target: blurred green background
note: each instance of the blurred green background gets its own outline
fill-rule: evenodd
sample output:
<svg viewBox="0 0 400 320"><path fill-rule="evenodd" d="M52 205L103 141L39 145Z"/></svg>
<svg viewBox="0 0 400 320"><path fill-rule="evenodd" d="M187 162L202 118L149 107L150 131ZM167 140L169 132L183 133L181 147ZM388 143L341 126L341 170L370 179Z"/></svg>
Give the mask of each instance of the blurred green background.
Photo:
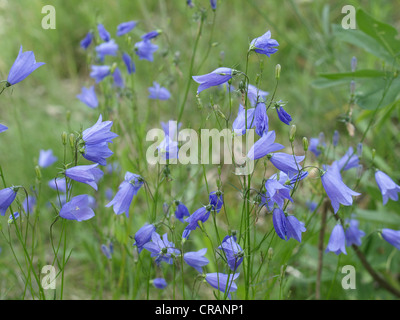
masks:
<svg viewBox="0 0 400 320"><path fill-rule="evenodd" d="M156 41L160 48L155 55L155 62L140 61L136 63L136 88L139 110L150 110L151 116L144 125L146 130L159 126L159 122L177 118L186 80L197 27L194 17L195 11L187 7L185 0L124 0L114 1L98 0L76 1L0 0L0 79L5 79L21 45L25 51L34 51L36 60L47 64L37 70L26 80L3 93L0 98L0 123L14 129L1 134L0 161L8 183L30 185L35 183L35 167L40 149L53 149L58 157L62 157L61 133L68 130L66 113L70 111L75 130L88 127L98 118L76 98L82 87L92 85L85 53L78 44L90 29L96 31L96 25L101 22L114 37L118 23L137 19L140 23L132 32L133 44L145 32L157 29L163 29L163 36ZM209 12L200 42L195 66L195 74L206 74L220 65L244 71L247 49L250 41L269 30L280 45L277 54L265 59L261 90L273 91L275 66L279 63L282 67L277 97L287 102L286 110L291 114L297 127L297 137L317 137L322 130L330 141L334 130L339 130L344 152L349 144L355 145L357 141L349 136L344 123L336 120L345 112L349 98L349 83L325 89L316 88L311 84L322 73L349 72L351 58L356 55L359 69L379 69L382 64L375 56L337 38L332 29L332 24L340 25L344 15L341 11L344 5L354 5L356 9L361 8L376 19L400 29L399 1L310 1L220 0L218 5L210 55L199 70L196 66L208 50L212 25L212 17L208 0L194 0ZM368 156L375 147L379 166L395 177L400 177L400 169L398 165L400 133L398 121L400 112L398 104L377 114L376 125L368 134L365 151ZM92 239L83 226L73 226L76 237L72 241L76 246L71 264L75 267L70 276L68 298L83 299L98 297L95 285L91 286L91 269L84 265L102 266L102 255L97 251L98 239ZM315 279L317 229L307 235L312 239L303 246L297 267L307 274L290 278L285 295L290 298L304 299L312 297ZM337 270L337 257L328 255L325 262L324 280L331 298L378 299L392 298L384 291L371 288L371 278L363 271L360 284L366 290L346 291L332 287L332 276ZM18 286L10 285L14 281L12 264L5 262L6 253L5 244L0 241L3 251L0 255L1 271L0 298L18 297ZM386 257L393 251L389 245L372 241L369 248L374 265L389 272L391 267ZM147 100L147 89L154 80L167 85L173 96L170 101L158 104ZM184 127L196 127L198 116L195 95L197 84L192 83L182 122ZM40 26L43 18L42 6L52 4L56 10L56 30L45 30ZM372 112L355 108L354 115L357 136L364 129ZM393 228L399 226L398 203L388 205ZM254 79L259 67L259 56L251 55L249 75ZM50 180L57 172L57 167L43 170L43 181ZM350 263L362 268L352 253L340 264ZM283 135L288 135L289 127L278 126L275 119L274 129ZM382 208L368 202L365 207L382 215ZM384 224L387 220L378 215L365 220ZM286 245L293 249L294 243L281 243L275 247L277 253ZM135 221L128 231L131 235L142 223ZM194 197L191 211L195 209L202 197ZM369 191L379 197L379 190L372 186ZM206 105L207 97L206 93L201 96ZM112 297L106 290L102 297ZM280 263L276 262L275 269L279 270ZM180 178L184 184L185 172Z"/></svg>

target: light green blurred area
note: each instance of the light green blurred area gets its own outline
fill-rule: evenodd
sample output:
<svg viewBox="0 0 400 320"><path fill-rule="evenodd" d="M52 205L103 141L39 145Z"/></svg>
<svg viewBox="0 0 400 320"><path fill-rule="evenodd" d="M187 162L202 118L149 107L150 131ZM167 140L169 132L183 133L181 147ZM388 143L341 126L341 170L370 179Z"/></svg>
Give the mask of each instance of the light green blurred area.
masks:
<svg viewBox="0 0 400 320"><path fill-rule="evenodd" d="M35 181L35 168L40 149L53 149L58 157L62 157L61 133L67 130L67 112L71 112L71 123L74 130L86 128L97 120L97 115L75 98L83 86L95 84L89 76L90 70L85 52L78 44L90 29L97 35L96 25L102 22L113 38L119 24L131 20L139 21L138 25L131 33L132 43L123 45L128 51L144 32L162 28L163 34L156 40L159 47L154 62L136 60L136 88L139 112L146 113L149 107L151 116L144 127L149 129L160 126L159 122L177 118L187 77L198 24L193 19L194 10L188 8L185 0L122 0L116 1L96 0L59 0L49 1L27 0L0 0L0 80L5 80L22 44L24 51L33 51L37 61L47 63L26 79L0 95L0 122L10 128L0 136L0 162L9 184L33 185ZM207 53L212 25L212 15L208 0L194 0L205 8L208 14L195 63L195 74L205 74L222 65L244 71L249 42L269 30L280 45L278 52L269 58L251 54L249 77L254 80L258 72L260 60L265 64L260 89L272 92L275 84L274 75L276 63L283 67L276 97L288 102L285 110L291 114L297 127L297 137L301 148L301 137L317 137L322 130L330 141L334 130L340 130L342 144L351 141L343 123L337 121L337 117L345 112L350 90L347 85L326 89L316 89L310 85L320 73L349 72L351 58L356 55L359 69L380 68L380 62L372 55L334 38L331 29L331 24L340 24L343 17L342 7L349 4L363 9L376 19L400 28L400 13L397 0L388 1L311 1L219 0L210 55L200 70L196 67ZM365 151L368 155L375 148L381 164L393 174L399 176L398 156L400 135L397 123L389 121L370 133ZM80 262L102 267L102 256L95 250L99 240L90 236L84 226L79 225L73 228L77 235L70 243L79 247L72 263L76 268L70 268L71 286L84 280L90 283L90 270L85 269ZM198 127L199 115L195 99L197 84L192 82L182 121L184 128ZM310 267L309 274L301 279L292 279L299 287L315 280L313 272L316 261L315 247L307 244L299 254L302 265ZM147 89L154 80L168 85L173 99L164 103L149 102ZM56 8L56 30L46 30L41 27L43 16L42 7L49 4ZM200 197L196 183L188 183L183 186L193 204L192 209L205 201L204 186ZM286 143L290 128L279 122L277 117L270 116L270 127L283 137L279 142ZM95 296L96 286L87 289L79 288L69 298L87 299ZM291 255L294 245L283 242L276 245L276 255L281 254L282 260ZM336 268L337 260L329 256L326 276L328 285ZM42 171L44 183L56 175L59 168L52 167ZM291 298L312 296L313 287L293 292ZM138 222L123 225L125 234L131 235L140 227ZM362 118L355 124L358 135L365 128L367 120ZM335 291L331 297L360 298L364 293L354 296ZM318 230L309 230L308 238L315 242ZM205 91L201 96L205 106L211 94ZM358 109L354 118L371 115ZM198 247L210 245L205 241L196 239ZM384 257L373 258L381 265L385 264ZM178 65L173 65L174 59L179 56ZM203 174L192 169L189 174ZM123 220L119 217L113 220L116 224ZM354 257L346 258L352 264ZM370 299L371 291L364 295ZM278 266L272 268L278 274ZM104 297L111 298L106 291ZM143 216L140 223L147 221ZM209 122L207 128L215 123ZM215 170L209 174L215 176Z"/></svg>

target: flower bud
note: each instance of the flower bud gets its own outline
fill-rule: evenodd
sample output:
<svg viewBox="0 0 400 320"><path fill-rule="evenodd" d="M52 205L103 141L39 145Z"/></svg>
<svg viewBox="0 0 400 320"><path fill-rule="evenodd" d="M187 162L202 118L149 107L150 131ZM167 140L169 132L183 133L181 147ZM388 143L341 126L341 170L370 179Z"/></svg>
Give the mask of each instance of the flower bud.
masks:
<svg viewBox="0 0 400 320"><path fill-rule="evenodd" d="M278 81L279 80L281 71L281 65L279 64L277 64L275 70L275 77Z"/></svg>
<svg viewBox="0 0 400 320"><path fill-rule="evenodd" d="M362 175L363 171L363 165L361 164L359 164L357 168L357 178L360 179Z"/></svg>
<svg viewBox="0 0 400 320"><path fill-rule="evenodd" d="M271 246L268 250L268 259L271 260L274 253L274 251L272 247Z"/></svg>
<svg viewBox="0 0 400 320"><path fill-rule="evenodd" d="M292 125L290 130L290 134L289 138L290 142L293 142L295 139L296 129L296 125Z"/></svg>
<svg viewBox="0 0 400 320"><path fill-rule="evenodd" d="M69 141L71 149L72 148L74 148L75 144L75 136L72 132L69 136Z"/></svg>
<svg viewBox="0 0 400 320"><path fill-rule="evenodd" d="M36 166L35 169L36 178L39 180L41 180L42 177L40 167L38 166Z"/></svg>
<svg viewBox="0 0 400 320"><path fill-rule="evenodd" d="M67 143L67 133L65 132L63 132L61 136L62 140L62 144L65 146Z"/></svg>
<svg viewBox="0 0 400 320"><path fill-rule="evenodd" d="M305 137L304 136L302 141L303 143L303 147L304 151L308 151L309 143L307 138Z"/></svg>
<svg viewBox="0 0 400 320"><path fill-rule="evenodd" d="M335 148L338 144L339 140L339 133L336 129L335 131L332 139L332 143Z"/></svg>
<svg viewBox="0 0 400 320"><path fill-rule="evenodd" d="M357 153L358 157L362 158L360 157L362 157L363 144L361 143L360 142L357 146Z"/></svg>
<svg viewBox="0 0 400 320"><path fill-rule="evenodd" d="M355 90L356 86L355 81L352 80L350 83L350 94L353 96L355 94Z"/></svg>
<svg viewBox="0 0 400 320"><path fill-rule="evenodd" d="M351 71L354 72L355 72L357 65L357 59L354 55L351 60Z"/></svg>

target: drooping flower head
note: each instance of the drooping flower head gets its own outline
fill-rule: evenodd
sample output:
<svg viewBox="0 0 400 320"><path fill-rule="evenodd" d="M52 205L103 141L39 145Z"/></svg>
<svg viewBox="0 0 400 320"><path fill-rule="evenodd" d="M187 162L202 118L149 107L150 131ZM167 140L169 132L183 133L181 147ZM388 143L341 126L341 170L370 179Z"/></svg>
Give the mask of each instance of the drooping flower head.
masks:
<svg viewBox="0 0 400 320"><path fill-rule="evenodd" d="M142 40L144 41L137 42L135 45L135 52L138 56L140 60L144 59L152 62L154 60L153 55L158 49L158 46L152 43L151 41L147 40Z"/></svg>
<svg viewBox="0 0 400 320"><path fill-rule="evenodd" d="M256 106L258 104L256 103L264 102L265 104L265 100L269 93L260 89L253 85L249 84L248 87L247 93L247 97L249 101L252 106Z"/></svg>
<svg viewBox="0 0 400 320"><path fill-rule="evenodd" d="M147 224L147 223L137 231L134 237L135 241L136 242L132 245L137 247L139 253L143 250L143 246L151 240L152 233L156 231L156 227L152 224Z"/></svg>
<svg viewBox="0 0 400 320"><path fill-rule="evenodd" d="M223 240L221 244L218 248L219 249L223 251L224 251L227 261L229 268L234 272L235 272L242 262L244 257L244 253L243 250L240 245L236 242L237 240L235 236L226 236Z"/></svg>
<svg viewBox="0 0 400 320"><path fill-rule="evenodd" d="M80 151L84 158L104 166L106 165L106 158L110 157L114 153L108 148L108 144L111 143L114 138L118 136L118 135L110 131L113 124L113 121L102 121L102 115L100 115L98 120L95 125L83 131L82 136L82 141L80 145Z"/></svg>
<svg viewBox="0 0 400 320"><path fill-rule="evenodd" d="M171 95L169 91L164 87L161 87L160 84L154 81L153 83L153 87L149 87L148 90L150 94L149 97L151 99L167 100L170 99Z"/></svg>
<svg viewBox="0 0 400 320"><path fill-rule="evenodd" d="M143 185L144 181L140 175L134 174L130 172L126 172L124 181L120 185L118 190L113 200L109 202L106 206L107 207L113 206L113 211L118 215L124 213L129 217L129 208L134 197Z"/></svg>
<svg viewBox="0 0 400 320"><path fill-rule="evenodd" d="M93 40L93 34L92 32L88 32L85 37L85 38L81 40L80 44L81 48L83 48L85 50L89 47Z"/></svg>
<svg viewBox="0 0 400 320"><path fill-rule="evenodd" d="M261 102L256 105L255 110L255 128L256 126L255 132L261 137L263 136L264 132L268 132L268 118L265 104Z"/></svg>
<svg viewBox="0 0 400 320"><path fill-rule="evenodd" d="M246 131L252 128L256 125L255 116L255 108L253 108L247 109L247 130L246 129L246 111L241 104L240 106L239 104L238 114L232 125L232 129L235 134L236 135L241 136L239 135L243 135L247 132Z"/></svg>
<svg viewBox="0 0 400 320"><path fill-rule="evenodd" d="M96 82L97 83L101 82L103 79L111 74L111 70L110 66L104 65L99 66L97 65L92 65L91 68L90 78L91 76Z"/></svg>
<svg viewBox="0 0 400 320"><path fill-rule="evenodd" d="M52 150L50 149L48 150L40 150L38 162L38 165L43 168L49 167L50 166L59 159L55 156L54 155Z"/></svg>
<svg viewBox="0 0 400 320"><path fill-rule="evenodd" d="M157 37L161 34L162 30L155 30L151 31L141 36L142 40L148 40L146 41L153 39Z"/></svg>
<svg viewBox="0 0 400 320"><path fill-rule="evenodd" d="M93 109L98 107L98 101L94 86L89 87L91 88L82 87L82 89L81 93L76 96L80 101L84 103L89 107Z"/></svg>
<svg viewBox="0 0 400 320"><path fill-rule="evenodd" d="M276 207L273 212L273 222L274 228L278 236L282 239L287 241L292 238L301 243L301 239L302 233L306 231L304 223L299 221L295 216L286 216L282 209Z"/></svg>
<svg viewBox="0 0 400 320"><path fill-rule="evenodd" d="M21 45L19 53L17 57L12 66L8 75L6 87L14 85L22 81L34 71L41 66L46 63L40 62L36 62L35 57L33 52L31 51L22 52L22 47Z"/></svg>
<svg viewBox="0 0 400 320"><path fill-rule="evenodd" d="M249 151L247 155L248 158L252 160L256 160L261 158L272 152L274 152L283 149L284 147L283 145L274 142L276 136L275 131L270 131L268 132L264 132L263 136L258 140L256 141Z"/></svg>
<svg viewBox="0 0 400 320"><path fill-rule="evenodd" d="M111 242L109 246L108 246L104 244L101 245L101 250L103 254L108 258L106 259L112 259L112 255Z"/></svg>
<svg viewBox="0 0 400 320"><path fill-rule="evenodd" d="M203 267L209 263L209 260L205 257L206 251L207 253L207 248L203 248L196 252L186 252L183 257L184 261L190 266L196 269L199 273L203 273L202 267Z"/></svg>
<svg viewBox="0 0 400 320"><path fill-rule="evenodd" d="M96 190L98 189L97 187L97 183L101 178L104 174L103 171L98 168L98 163L91 165L82 165L69 168L65 170L65 175L69 178L76 181L90 185L90 186Z"/></svg>
<svg viewBox="0 0 400 320"><path fill-rule="evenodd" d="M282 122L288 125L290 125L291 120L292 122L292 117L286 112L282 106L276 106L276 110L278 115L278 117L280 120Z"/></svg>
<svg viewBox="0 0 400 320"><path fill-rule="evenodd" d="M49 187L53 189L54 190L65 193L67 190L67 183L65 177L61 178L57 178L53 179L48 182Z"/></svg>
<svg viewBox="0 0 400 320"><path fill-rule="evenodd" d="M137 24L137 22L135 21L128 21L130 22L125 22L118 25L117 28L117 36L121 36L129 32L135 28Z"/></svg>
<svg viewBox="0 0 400 320"><path fill-rule="evenodd" d="M359 163L359 159L357 154L354 152L352 147L349 147L348 151L346 153L341 159L337 161L339 170L341 171L345 171L350 169L353 168L358 167Z"/></svg>
<svg viewBox="0 0 400 320"><path fill-rule="evenodd" d="M361 239L364 235L365 237L365 232L361 230L360 231L358 227L359 225L359 221L354 219L350 219L345 222L349 225L348 226L345 232L346 244L346 246L350 246L354 244L357 246L361 246Z"/></svg>
<svg viewBox="0 0 400 320"><path fill-rule="evenodd" d="M326 252L334 252L337 256L341 253L347 254L345 246L345 239L346 241L344 229L341 224L337 224L333 229L331 234L330 237Z"/></svg>
<svg viewBox="0 0 400 320"><path fill-rule="evenodd" d="M278 152L276 153L268 154L268 158L271 163L279 170L287 174L288 175L293 175L298 173L302 168L300 164L303 160L304 160L305 156L294 156L290 154L282 153Z"/></svg>
<svg viewBox="0 0 400 320"><path fill-rule="evenodd" d="M104 57L107 55L113 56L117 56L118 50L118 45L113 38L110 41L99 44L95 49L97 53L100 60L100 61L104 61Z"/></svg>
<svg viewBox="0 0 400 320"><path fill-rule="evenodd" d="M388 175L383 172L379 170L378 169L375 173L375 179L383 198L383 204L384 206L388 202L389 198L395 201L398 201L398 194L400 191L400 186L395 183Z"/></svg>
<svg viewBox="0 0 400 320"><path fill-rule="evenodd" d="M231 292L235 292L237 290L237 286L235 282L234 281L239 277L239 273L231 274L229 275L221 273L208 273L205 277L206 282L212 286L214 288L224 293L227 293L227 297L231 300Z"/></svg>
<svg viewBox="0 0 400 320"><path fill-rule="evenodd" d="M279 181L270 178L266 181L265 185L266 193L266 204L271 211L273 209L275 204L280 208L283 209L284 205L286 199L292 202L293 202L293 200L290 195L290 189L281 184Z"/></svg>
<svg viewBox="0 0 400 320"><path fill-rule="evenodd" d="M265 34L257 38L253 39L250 45L250 49L248 50L253 50L258 53L267 55L269 58L271 54L272 54L278 51L275 47L279 46L279 44L275 39L271 39L271 32L268 30Z"/></svg>
<svg viewBox="0 0 400 320"><path fill-rule="evenodd" d="M184 223L184 217L186 217L190 216L189 210L188 209L182 202L178 201L176 201L176 205L175 216L177 219L183 223Z"/></svg>
<svg viewBox="0 0 400 320"><path fill-rule="evenodd" d="M210 0L210 4L212 9L215 10L216 10L217 6L217 0Z"/></svg>
<svg viewBox="0 0 400 320"><path fill-rule="evenodd" d="M230 68L222 67L215 69L215 70L208 74L196 76L192 76L193 80L198 83L200 84L197 91L198 94L202 91L211 87L216 86L217 86L226 82L231 79L234 74L236 74L237 71Z"/></svg>
<svg viewBox="0 0 400 320"><path fill-rule="evenodd" d="M384 240L386 241L395 247L399 250L400 250L400 230L394 230L386 228L384 228L381 233Z"/></svg>
<svg viewBox="0 0 400 320"><path fill-rule="evenodd" d="M361 194L352 190L347 186L346 186L342 180L336 164L334 162L321 177L321 181L326 193L331 201L331 203L335 213L339 210L340 204L347 206L352 205L353 201L353 196L357 196Z"/></svg>
<svg viewBox="0 0 400 320"><path fill-rule="evenodd" d="M5 214L5 213L9 207L15 199L18 191L18 187L10 187L8 188L7 188L0 190L0 213L3 217Z"/></svg>
<svg viewBox="0 0 400 320"><path fill-rule="evenodd" d="M84 221L93 218L95 215L93 210L90 205L89 195L83 194L85 195L79 195L71 199L68 203L64 204L59 213L60 217L69 220Z"/></svg>
<svg viewBox="0 0 400 320"><path fill-rule="evenodd" d="M116 67L113 73L114 86L116 87L123 88L125 87L125 84L123 79L122 74L119 68L117 67Z"/></svg>
<svg viewBox="0 0 400 320"><path fill-rule="evenodd" d="M136 69L135 65L130 55L126 53L123 53L122 58L125 64L128 74L130 74L135 73Z"/></svg>
<svg viewBox="0 0 400 320"><path fill-rule="evenodd" d="M0 124L0 133L5 131L9 128L7 126Z"/></svg>
<svg viewBox="0 0 400 320"><path fill-rule="evenodd" d="M152 282L155 288L160 289L165 289L167 287L167 283L165 279L163 278L156 278L152 280Z"/></svg>
<svg viewBox="0 0 400 320"><path fill-rule="evenodd" d="M108 42L111 38L110 34L105 28L103 25L104 24L98 24L97 29L98 27L98 32L100 37L103 41Z"/></svg>

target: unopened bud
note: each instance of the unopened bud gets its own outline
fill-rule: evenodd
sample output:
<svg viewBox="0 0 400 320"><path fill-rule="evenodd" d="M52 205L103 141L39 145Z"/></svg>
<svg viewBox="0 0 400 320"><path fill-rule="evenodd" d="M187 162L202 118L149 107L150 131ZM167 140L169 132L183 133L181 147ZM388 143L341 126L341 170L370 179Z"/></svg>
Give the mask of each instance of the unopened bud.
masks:
<svg viewBox="0 0 400 320"><path fill-rule="evenodd" d="M296 125L292 125L290 130L290 134L289 138L290 142L293 142L295 139L296 129Z"/></svg>
<svg viewBox="0 0 400 320"><path fill-rule="evenodd" d="M303 147L304 151L308 151L309 143L307 138L305 137L304 136L302 141L303 143Z"/></svg>
<svg viewBox="0 0 400 320"><path fill-rule="evenodd" d="M360 157L362 157L363 145L364 144L360 143L357 145L357 153L358 157L362 158Z"/></svg>
<svg viewBox="0 0 400 320"><path fill-rule="evenodd" d="M357 59L354 55L351 60L351 71L354 72L355 72L357 65Z"/></svg>
<svg viewBox="0 0 400 320"><path fill-rule="evenodd" d="M40 167L38 166L36 166L35 169L36 178L39 180L41 180L42 177Z"/></svg>
<svg viewBox="0 0 400 320"><path fill-rule="evenodd" d="M347 130L350 136L354 136L355 130L355 128L353 124L349 122L347 122L346 125Z"/></svg>
<svg viewBox="0 0 400 320"><path fill-rule="evenodd" d="M69 109L66 113L66 118L67 122L69 122L71 117L71 112Z"/></svg>
<svg viewBox="0 0 400 320"><path fill-rule="evenodd" d="M114 62L111 67L110 72L112 75L117 67L117 63Z"/></svg>
<svg viewBox="0 0 400 320"><path fill-rule="evenodd" d="M63 132L61 136L62 140L62 144L65 146L67 143L67 138L68 140L67 135L67 133L65 132Z"/></svg>
<svg viewBox="0 0 400 320"><path fill-rule="evenodd" d="M277 64L275 70L275 78L278 80L280 77L281 69L281 65L279 64Z"/></svg>
<svg viewBox="0 0 400 320"><path fill-rule="evenodd" d="M372 162L374 159L376 154L376 150L374 149L372 149Z"/></svg>
<svg viewBox="0 0 400 320"><path fill-rule="evenodd" d="M72 132L69 136L69 141L71 149L72 148L74 148L75 144L75 136Z"/></svg>
<svg viewBox="0 0 400 320"><path fill-rule="evenodd" d="M362 175L363 171L363 165L361 164L359 164L357 168L357 178L360 179Z"/></svg>
<svg viewBox="0 0 400 320"><path fill-rule="evenodd" d="M332 143L335 148L338 144L339 140L339 133L336 129L335 131L332 139Z"/></svg>
<svg viewBox="0 0 400 320"><path fill-rule="evenodd" d="M271 260L274 253L274 251L272 247L271 246L268 250L268 259Z"/></svg>
<svg viewBox="0 0 400 320"><path fill-rule="evenodd" d="M355 90L356 86L355 81L352 80L350 83L350 94L353 96L355 94Z"/></svg>

